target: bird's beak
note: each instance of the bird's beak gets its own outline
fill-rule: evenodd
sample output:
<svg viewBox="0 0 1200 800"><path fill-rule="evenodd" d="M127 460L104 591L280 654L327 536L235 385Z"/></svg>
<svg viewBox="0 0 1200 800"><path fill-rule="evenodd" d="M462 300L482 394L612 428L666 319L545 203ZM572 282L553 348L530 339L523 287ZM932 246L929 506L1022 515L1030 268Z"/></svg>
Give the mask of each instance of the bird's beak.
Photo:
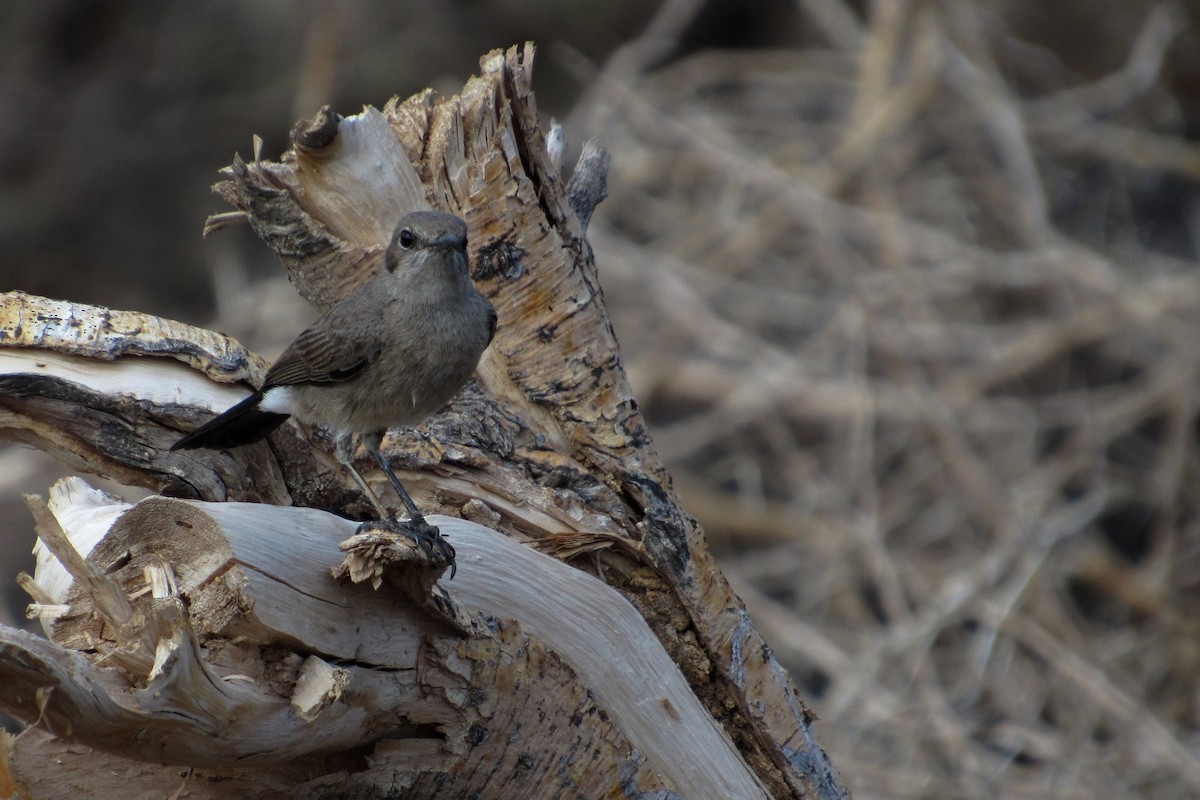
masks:
<svg viewBox="0 0 1200 800"><path fill-rule="evenodd" d="M432 246L438 248L460 248L465 247L465 241L463 237L455 234L445 234L432 242Z"/></svg>

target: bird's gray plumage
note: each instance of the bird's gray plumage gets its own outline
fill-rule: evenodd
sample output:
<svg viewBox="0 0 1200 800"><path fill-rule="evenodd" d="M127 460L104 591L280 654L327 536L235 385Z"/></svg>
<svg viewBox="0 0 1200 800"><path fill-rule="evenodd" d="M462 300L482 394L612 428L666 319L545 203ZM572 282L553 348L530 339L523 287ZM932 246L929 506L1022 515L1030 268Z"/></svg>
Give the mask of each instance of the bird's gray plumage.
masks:
<svg viewBox="0 0 1200 800"><path fill-rule="evenodd" d="M469 275L465 223L453 215L431 211L409 213L397 225L378 274L336 304L295 339L271 367L260 390L175 443L171 450L205 447L228 448L261 440L290 416L331 426L338 435L338 455L383 514L384 510L351 465L351 435L360 434L367 447L386 470L414 520L421 516L377 451L386 428L417 423L447 404L469 379L495 331L496 315L489 301L473 287Z"/></svg>

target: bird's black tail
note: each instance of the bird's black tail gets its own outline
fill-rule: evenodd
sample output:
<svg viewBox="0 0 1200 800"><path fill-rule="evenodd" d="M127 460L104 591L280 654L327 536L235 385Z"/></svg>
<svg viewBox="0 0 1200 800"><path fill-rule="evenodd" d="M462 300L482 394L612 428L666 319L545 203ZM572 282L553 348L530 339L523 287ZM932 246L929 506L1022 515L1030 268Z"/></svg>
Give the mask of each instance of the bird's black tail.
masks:
<svg viewBox="0 0 1200 800"><path fill-rule="evenodd" d="M258 406L263 396L261 392L256 392L247 398L183 437L171 446L170 451L196 448L227 449L260 441L282 424L290 415L261 410Z"/></svg>

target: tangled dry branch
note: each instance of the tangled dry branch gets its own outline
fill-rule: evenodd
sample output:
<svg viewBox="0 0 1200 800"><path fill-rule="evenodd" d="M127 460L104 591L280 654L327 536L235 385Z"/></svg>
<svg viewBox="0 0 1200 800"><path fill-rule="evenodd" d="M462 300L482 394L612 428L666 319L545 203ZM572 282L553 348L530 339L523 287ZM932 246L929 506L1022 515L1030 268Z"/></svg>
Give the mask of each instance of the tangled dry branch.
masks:
<svg viewBox="0 0 1200 800"><path fill-rule="evenodd" d="M1200 278L1195 265L1195 182L1200 176L1200 146L1184 137L1182 115L1162 76L1162 63L1188 23L1179 6L1150 8L1121 68L1093 82L1072 81L1052 54L1019 39L974 3L877 3L865 26L838 0L808 0L801 5L826 38L826 48L781 52L702 53L657 72L643 70L688 24L696 4L667 3L651 36L594 71L571 53L559 54L595 86L577 113L615 152L612 197L591 229L633 383L690 508L723 547L738 589L794 673L818 697L828 747L859 796L1031 796L1184 797L1200 791L1194 676L1200 668L1194 605L1200 588L1196 430Z"/></svg>

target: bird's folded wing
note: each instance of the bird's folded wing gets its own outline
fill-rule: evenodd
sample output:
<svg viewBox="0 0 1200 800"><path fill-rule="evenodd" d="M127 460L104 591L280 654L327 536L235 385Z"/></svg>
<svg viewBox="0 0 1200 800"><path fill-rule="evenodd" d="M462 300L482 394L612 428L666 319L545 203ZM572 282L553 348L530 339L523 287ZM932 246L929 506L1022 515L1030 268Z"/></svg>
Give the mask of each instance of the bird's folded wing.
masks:
<svg viewBox="0 0 1200 800"><path fill-rule="evenodd" d="M322 327L318 323L302 332L288 347L267 373L263 388L304 384L326 384L347 380L360 372L379 354L381 347L375 337L364 338L343 336L330 327Z"/></svg>

